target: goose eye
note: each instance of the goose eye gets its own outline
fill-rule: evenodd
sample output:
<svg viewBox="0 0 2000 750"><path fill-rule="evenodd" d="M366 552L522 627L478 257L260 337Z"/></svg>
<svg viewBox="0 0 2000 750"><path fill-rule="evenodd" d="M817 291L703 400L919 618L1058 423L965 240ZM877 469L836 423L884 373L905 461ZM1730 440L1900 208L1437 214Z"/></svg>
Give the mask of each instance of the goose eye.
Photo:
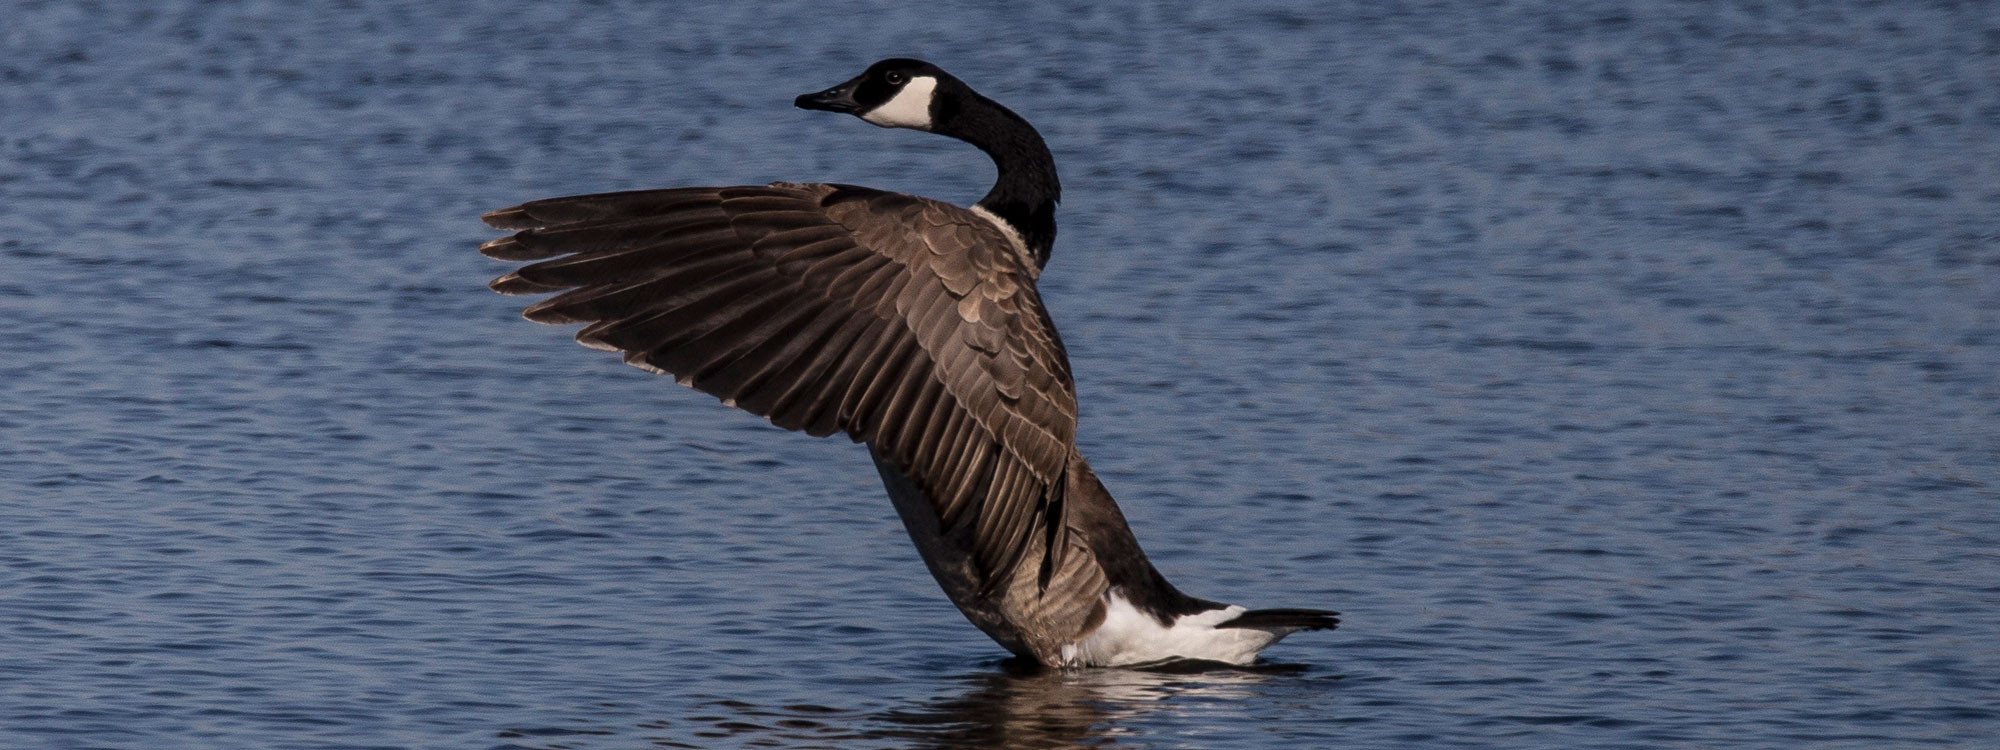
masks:
<svg viewBox="0 0 2000 750"><path fill-rule="evenodd" d="M884 74L884 81L891 85L900 85L904 83L907 78L900 72L894 71L890 71Z"/></svg>

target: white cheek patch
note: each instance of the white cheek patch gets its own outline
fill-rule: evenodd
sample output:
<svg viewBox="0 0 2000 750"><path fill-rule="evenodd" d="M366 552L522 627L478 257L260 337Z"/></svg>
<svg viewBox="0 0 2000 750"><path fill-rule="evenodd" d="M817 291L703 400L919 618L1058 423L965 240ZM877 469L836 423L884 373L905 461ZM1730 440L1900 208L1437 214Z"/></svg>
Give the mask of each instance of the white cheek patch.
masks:
<svg viewBox="0 0 2000 750"><path fill-rule="evenodd" d="M891 100L859 116L866 121L882 127L900 127L927 131L931 125L930 108L937 82L937 78L925 76L912 78Z"/></svg>

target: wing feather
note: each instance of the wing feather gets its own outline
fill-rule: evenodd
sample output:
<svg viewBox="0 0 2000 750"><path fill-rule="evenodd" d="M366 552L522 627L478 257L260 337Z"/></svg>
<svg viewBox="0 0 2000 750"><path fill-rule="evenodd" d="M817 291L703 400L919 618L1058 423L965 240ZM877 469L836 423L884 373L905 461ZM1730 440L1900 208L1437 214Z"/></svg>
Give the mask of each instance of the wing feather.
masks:
<svg viewBox="0 0 2000 750"><path fill-rule="evenodd" d="M791 429L819 436L843 431L907 474L930 501L942 528L970 530L970 554L990 588L1007 584L1020 560L1060 558L1069 538L1058 528L1075 427L1074 386L1065 354L1032 283L1032 270L995 226L963 209L915 197L841 186L779 184L766 187L691 188L587 195L534 201L485 215L487 223L515 234L484 244L480 252L503 260L534 261L493 282L494 290L510 294L559 293L528 307L523 315L540 323L586 323L576 336L582 344L624 352L627 362L674 378Z"/></svg>

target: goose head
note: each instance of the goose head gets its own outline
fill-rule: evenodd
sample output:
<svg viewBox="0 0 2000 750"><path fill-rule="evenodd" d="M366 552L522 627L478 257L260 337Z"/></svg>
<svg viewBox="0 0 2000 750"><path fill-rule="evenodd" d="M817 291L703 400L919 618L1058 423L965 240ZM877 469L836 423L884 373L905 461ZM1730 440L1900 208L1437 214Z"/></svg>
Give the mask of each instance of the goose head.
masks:
<svg viewBox="0 0 2000 750"><path fill-rule="evenodd" d="M940 88L951 89L957 81L940 68L925 61L905 58L893 58L876 62L860 75L829 89L798 96L794 105L803 109L848 113L881 127L899 127L932 132L939 117Z"/></svg>
<svg viewBox="0 0 2000 750"><path fill-rule="evenodd" d="M972 207L994 220L1019 241L1037 270L1046 264L1056 232L1054 213L1061 191L1052 154L1038 132L1022 117L980 94L930 62L906 58L891 58L874 63L864 73L832 88L796 97L795 104L799 108L847 113L877 126L906 128L948 136L972 144L991 156L998 171L994 187Z"/></svg>

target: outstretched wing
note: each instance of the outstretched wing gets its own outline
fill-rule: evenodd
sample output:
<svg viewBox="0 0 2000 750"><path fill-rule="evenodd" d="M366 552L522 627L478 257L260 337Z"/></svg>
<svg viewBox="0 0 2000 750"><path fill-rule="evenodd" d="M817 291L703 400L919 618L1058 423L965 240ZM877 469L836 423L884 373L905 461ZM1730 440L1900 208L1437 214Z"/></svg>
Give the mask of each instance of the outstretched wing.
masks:
<svg viewBox="0 0 2000 750"><path fill-rule="evenodd" d="M990 585L1002 583L1032 544L1063 550L1062 496L1076 422L1074 386L1066 356L1022 258L995 225L961 208L917 197L846 186L776 184L765 187L687 188L544 199L485 214L487 224L518 233L486 244L480 252L502 260L537 261L495 280L490 287L504 294L561 293L528 307L523 316L540 323L586 323L576 339L587 346L623 352L626 363L664 374L786 428L820 436L841 432L866 443L916 481L930 500L944 530L972 529L973 557Z"/></svg>

